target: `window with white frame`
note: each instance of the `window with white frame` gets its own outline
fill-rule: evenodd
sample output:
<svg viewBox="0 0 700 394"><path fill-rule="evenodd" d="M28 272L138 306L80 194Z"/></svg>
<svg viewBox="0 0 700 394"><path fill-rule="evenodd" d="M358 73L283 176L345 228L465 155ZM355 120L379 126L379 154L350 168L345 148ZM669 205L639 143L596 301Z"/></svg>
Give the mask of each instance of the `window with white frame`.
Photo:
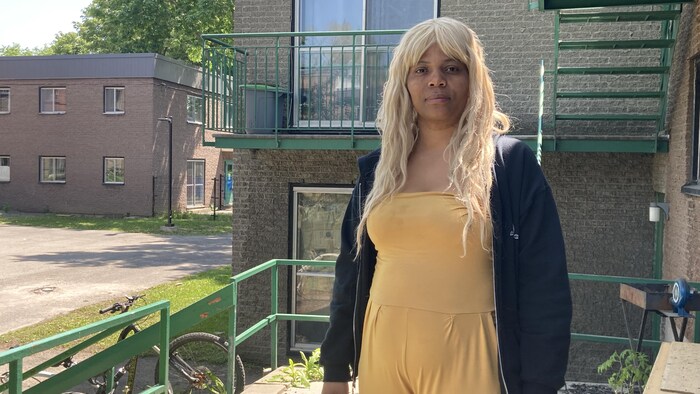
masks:
<svg viewBox="0 0 700 394"><path fill-rule="evenodd" d="M6 113L10 113L10 95L11 91L10 88L0 88L0 114Z"/></svg>
<svg viewBox="0 0 700 394"><path fill-rule="evenodd" d="M10 180L10 156L0 156L0 182L9 182Z"/></svg>
<svg viewBox="0 0 700 394"><path fill-rule="evenodd" d="M204 188L205 166L205 160L187 160L187 175L186 179L187 197L187 206L190 207L203 206L205 202L204 199Z"/></svg>
<svg viewBox="0 0 700 394"><path fill-rule="evenodd" d="M122 114L125 112L124 99L124 87L104 87L104 114Z"/></svg>
<svg viewBox="0 0 700 394"><path fill-rule="evenodd" d="M67 105L66 98L66 88L40 88L40 112L46 114L61 114L66 112Z"/></svg>
<svg viewBox="0 0 700 394"><path fill-rule="evenodd" d="M297 103L294 116L299 127L324 125L343 126L359 122L374 122L393 51L401 36L396 35L362 35L355 38L351 36L319 36L299 38L295 75ZM437 16L438 7L437 0L301 0L297 2L297 31L304 32L325 31L378 30L407 29L422 21Z"/></svg>
<svg viewBox="0 0 700 394"><path fill-rule="evenodd" d="M40 182L45 183L66 183L66 157L42 156L40 159Z"/></svg>
<svg viewBox="0 0 700 394"><path fill-rule="evenodd" d="M124 157L104 157L104 165L103 182L106 184L117 184L121 185L124 184Z"/></svg>
<svg viewBox="0 0 700 394"><path fill-rule="evenodd" d="M187 122L191 123L202 124L202 98L197 96L187 95Z"/></svg>
<svg viewBox="0 0 700 394"><path fill-rule="evenodd" d="M291 235L292 249L291 259L335 261L340 251L340 230L346 207L350 199L352 187L348 185L293 185L292 190L292 206L290 210L293 231ZM305 314L328 315L334 277L333 267L317 267L305 265L294 267L291 287L292 313ZM291 322L292 337L291 348L295 350L313 350L319 346L328 327L328 322Z"/></svg>

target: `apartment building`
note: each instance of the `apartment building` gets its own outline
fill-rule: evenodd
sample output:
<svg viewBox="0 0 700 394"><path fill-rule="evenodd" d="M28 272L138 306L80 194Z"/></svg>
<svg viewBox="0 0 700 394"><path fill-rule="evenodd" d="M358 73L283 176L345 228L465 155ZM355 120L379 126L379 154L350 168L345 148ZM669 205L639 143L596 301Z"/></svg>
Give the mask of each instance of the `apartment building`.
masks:
<svg viewBox="0 0 700 394"><path fill-rule="evenodd" d="M233 218L233 269L236 274L273 258L333 259L338 250L340 221L357 173L356 158L380 145L373 119L392 50L403 30L424 19L446 15L466 22L483 41L501 109L515 120L512 135L542 151L541 164L553 190L562 221L570 274L584 274L571 281L574 307L573 334L568 380L604 381L595 368L613 352L629 346L626 325L639 328L642 311L629 306L626 315L621 311L618 277L700 280L698 161L698 60L700 53L700 12L694 2L641 0L528 1L522 0L404 0L237 0L233 35L205 38L205 53L219 88L205 99L206 104L231 109L204 119L207 128L217 131L212 140L215 146L233 149L237 188ZM332 271L304 266L292 268L280 279L279 301L289 312L327 314ZM254 278L239 294L239 327L246 328L270 313L269 277ZM324 323L291 323L279 350L310 350L323 339ZM245 357L265 359L270 347L268 334L259 334L240 346ZM646 337L670 339L667 321L650 319L646 327ZM669 216L649 221L650 204L667 203ZM700 329L690 323L686 338L699 341ZM236 45L222 45L229 39Z"/></svg>
<svg viewBox="0 0 700 394"><path fill-rule="evenodd" d="M100 55L0 57L0 207L11 211L150 216L168 211L169 154L170 142L168 122L160 118L172 117L172 136L173 210L180 211L205 207L230 201L232 182L223 182L224 190L219 187L226 176L232 180L231 152L203 144L202 74L200 69L157 54L108 54Z"/></svg>

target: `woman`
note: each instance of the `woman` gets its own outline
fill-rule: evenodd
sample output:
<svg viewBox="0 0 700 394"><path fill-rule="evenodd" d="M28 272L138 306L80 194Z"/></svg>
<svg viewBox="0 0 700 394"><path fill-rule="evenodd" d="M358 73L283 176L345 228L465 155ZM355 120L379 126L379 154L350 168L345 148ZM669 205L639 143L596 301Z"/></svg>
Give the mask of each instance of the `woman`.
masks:
<svg viewBox="0 0 700 394"><path fill-rule="evenodd" d="M479 38L464 24L448 17L421 22L406 33L395 50L377 122L382 135L381 149L359 159L360 175L344 219L331 306L331 323L322 347L321 362L325 370L323 394L348 393L351 376L358 375L362 394L385 393L554 393L563 385L570 339L571 304L563 240L556 207L548 185L530 149L518 140L502 136L510 125L507 117L497 110L492 86Z"/></svg>

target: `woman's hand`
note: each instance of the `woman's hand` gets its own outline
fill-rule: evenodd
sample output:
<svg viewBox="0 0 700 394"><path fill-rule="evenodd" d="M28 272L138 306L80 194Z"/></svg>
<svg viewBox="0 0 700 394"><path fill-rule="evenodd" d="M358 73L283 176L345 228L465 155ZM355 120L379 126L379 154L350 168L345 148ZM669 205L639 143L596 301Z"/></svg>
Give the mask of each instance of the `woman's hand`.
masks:
<svg viewBox="0 0 700 394"><path fill-rule="evenodd" d="M324 382L323 385L321 394L349 394L349 382Z"/></svg>

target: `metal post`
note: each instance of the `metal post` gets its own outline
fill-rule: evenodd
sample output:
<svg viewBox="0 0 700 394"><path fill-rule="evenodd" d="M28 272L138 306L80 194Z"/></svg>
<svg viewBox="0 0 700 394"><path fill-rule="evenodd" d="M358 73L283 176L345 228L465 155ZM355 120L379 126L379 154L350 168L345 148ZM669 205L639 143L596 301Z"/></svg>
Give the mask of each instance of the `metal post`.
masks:
<svg viewBox="0 0 700 394"><path fill-rule="evenodd" d="M215 178L212 178L213 182L213 198L214 200L212 205L213 211L213 220L216 220L217 200L218 195L217 184L217 177L213 177Z"/></svg>
<svg viewBox="0 0 700 394"><path fill-rule="evenodd" d="M158 118L158 121L167 121L169 126L169 155L168 159L169 169L169 174L168 193L169 197L168 216L168 220L167 227L173 227L172 218L172 195L173 173L173 154L172 123L172 116Z"/></svg>

